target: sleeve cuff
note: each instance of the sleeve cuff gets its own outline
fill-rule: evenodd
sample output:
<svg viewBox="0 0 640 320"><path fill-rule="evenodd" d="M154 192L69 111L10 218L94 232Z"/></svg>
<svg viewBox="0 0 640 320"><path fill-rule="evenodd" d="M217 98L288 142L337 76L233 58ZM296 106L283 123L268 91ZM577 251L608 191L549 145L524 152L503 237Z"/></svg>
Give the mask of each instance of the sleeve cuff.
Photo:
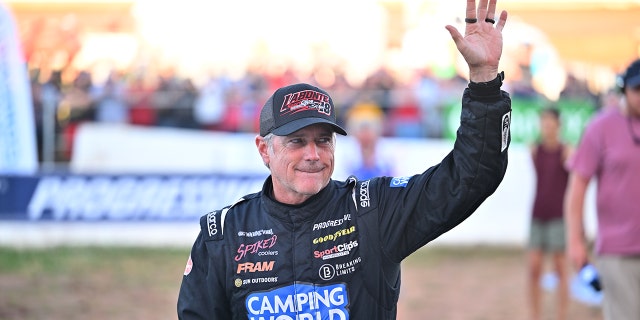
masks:
<svg viewBox="0 0 640 320"><path fill-rule="evenodd" d="M468 86L470 95L477 98L489 98L498 96L499 97L501 93L501 87L503 82L504 76L504 70L503 72L498 73L495 79L487 82L480 82L478 83L470 81Z"/></svg>

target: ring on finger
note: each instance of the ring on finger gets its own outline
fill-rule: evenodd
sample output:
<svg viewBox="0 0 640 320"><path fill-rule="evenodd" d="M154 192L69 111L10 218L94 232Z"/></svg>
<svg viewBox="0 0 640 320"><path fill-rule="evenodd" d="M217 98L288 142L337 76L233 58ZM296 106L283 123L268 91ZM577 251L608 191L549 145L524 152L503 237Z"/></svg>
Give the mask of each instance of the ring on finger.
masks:
<svg viewBox="0 0 640 320"><path fill-rule="evenodd" d="M475 18L465 18L465 23L476 23L477 21L477 19Z"/></svg>
<svg viewBox="0 0 640 320"><path fill-rule="evenodd" d="M491 18L486 18L485 21L486 22L493 24L495 24L495 20Z"/></svg>

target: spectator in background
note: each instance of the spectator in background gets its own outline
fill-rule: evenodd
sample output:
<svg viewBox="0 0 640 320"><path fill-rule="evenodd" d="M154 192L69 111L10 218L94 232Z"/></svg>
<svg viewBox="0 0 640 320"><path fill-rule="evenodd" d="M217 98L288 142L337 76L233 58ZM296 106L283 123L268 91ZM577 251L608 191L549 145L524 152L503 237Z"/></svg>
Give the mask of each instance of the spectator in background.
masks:
<svg viewBox="0 0 640 320"><path fill-rule="evenodd" d="M55 161L55 143L55 133L58 129L56 115L56 111L59 105L61 99L62 85L62 72L58 70L55 70L51 72L48 80L40 86L39 95L42 108L41 112L40 125L44 126L36 133L39 135L38 140L39 159L45 161Z"/></svg>
<svg viewBox="0 0 640 320"><path fill-rule="evenodd" d="M61 100L59 106L57 116L60 121L63 136L62 143L64 146L61 151L63 159L68 161L71 157L73 150L73 142L78 125L84 122L95 121L95 101L91 93L93 86L93 82L91 74L86 71L80 71L73 81L72 86L63 91Z"/></svg>
<svg viewBox="0 0 640 320"><path fill-rule="evenodd" d="M154 89L153 85L142 75L136 75L131 83L126 90L126 94L127 104L129 108L129 122L134 125L149 126L155 125L156 121L156 114L152 104L152 100Z"/></svg>
<svg viewBox="0 0 640 320"><path fill-rule="evenodd" d="M438 80L433 74L431 69L426 68L418 71L418 78L415 85L414 91L420 111L423 130L426 137L433 138L441 138L443 134L443 129L444 119L442 109L442 91Z"/></svg>
<svg viewBox="0 0 640 320"><path fill-rule="evenodd" d="M152 102L156 115L156 125L162 127L178 127L179 125L178 121L175 115L175 104L179 91L178 84L178 80L173 73L174 72L170 70L159 76L157 85L152 97Z"/></svg>
<svg viewBox="0 0 640 320"><path fill-rule="evenodd" d="M227 107L226 102L225 93L228 89L229 85L229 81L223 77L215 77L211 76L201 89L194 105L194 119L199 127L205 129L214 130L218 128L222 121L226 112Z"/></svg>
<svg viewBox="0 0 640 320"><path fill-rule="evenodd" d="M347 115L347 130L354 136L360 153L354 153L352 158L348 159L351 162L347 165L349 174L355 175L358 179L365 180L379 176L391 176L393 173L391 162L380 152L378 147L383 128L383 113L380 107L371 101L363 101L355 104L349 111Z"/></svg>
<svg viewBox="0 0 640 320"><path fill-rule="evenodd" d="M394 92L394 106L386 115L388 118L388 124L385 133L396 137L409 138L420 138L424 136L424 130L425 124L421 121L423 117L416 98L413 92L407 89L396 89Z"/></svg>
<svg viewBox="0 0 640 320"><path fill-rule="evenodd" d="M111 71L103 85L94 87L92 91L92 94L96 102L96 121L107 123L118 123L123 124L129 122L129 112L125 96L126 92L125 86L121 79L120 75L115 71Z"/></svg>
<svg viewBox="0 0 640 320"><path fill-rule="evenodd" d="M194 116L194 106L199 94L198 90L191 79L187 78L181 80L178 86L178 91L176 94L176 99L173 108L173 115L178 127L183 128L192 129L196 128L196 124Z"/></svg>
<svg viewBox="0 0 640 320"><path fill-rule="evenodd" d="M620 109L611 108L598 113L587 126L575 154L570 161L570 175L566 201L567 206L568 238L568 253L574 267L579 269L589 263L583 222L585 194L591 178L597 178L597 196L596 203L598 223L595 250L595 264L600 276L603 293L603 311L605 320L633 320L640 319L640 207L638 200L640 185L640 59L631 63L621 78L621 89L624 96L624 100Z"/></svg>
<svg viewBox="0 0 640 320"><path fill-rule="evenodd" d="M558 281L556 305L557 319L565 319L568 305L568 287L566 262L564 257L565 243L565 228L563 214L563 201L568 179L568 171L565 165L571 149L560 140L560 116L557 109L550 108L542 111L540 115L540 141L530 149L536 176L536 189L530 226L528 257L528 287L531 316L531 320L541 320L541 300L540 281L544 263L544 254L549 254L552 259L554 271Z"/></svg>
<svg viewBox="0 0 640 320"><path fill-rule="evenodd" d="M71 123L75 123L85 121L91 121L95 120L95 101L91 93L94 87L92 77L90 73L86 71L80 71L74 79L71 86L63 90L62 97L60 103L59 118L66 119Z"/></svg>
<svg viewBox="0 0 640 320"><path fill-rule="evenodd" d="M371 95L373 95L376 102L382 109L385 115L389 113L393 107L392 91L396 88L396 82L392 74L388 68L384 66L382 66L365 80L364 86L363 90L369 90Z"/></svg>

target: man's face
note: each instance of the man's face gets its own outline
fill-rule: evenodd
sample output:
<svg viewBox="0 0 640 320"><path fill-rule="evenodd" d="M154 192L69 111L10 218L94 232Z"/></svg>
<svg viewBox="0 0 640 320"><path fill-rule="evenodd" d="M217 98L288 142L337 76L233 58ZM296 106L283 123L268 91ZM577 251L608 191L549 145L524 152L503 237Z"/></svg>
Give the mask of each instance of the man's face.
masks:
<svg viewBox="0 0 640 320"><path fill-rule="evenodd" d="M629 110L628 110L631 115L636 117L640 117L640 86L635 86L637 87L631 87L625 88L625 94L627 103Z"/></svg>
<svg viewBox="0 0 640 320"><path fill-rule="evenodd" d="M558 138L559 131L560 127L559 119L558 119L553 115L549 113L545 112L541 114L540 121L540 131L541 137L543 141L552 141Z"/></svg>
<svg viewBox="0 0 640 320"><path fill-rule="evenodd" d="M334 169L335 136L329 125L319 124L314 124L299 130L287 136L273 136L271 149L262 137L256 137L256 144L264 162L270 169L272 177L275 199L283 203L292 204L300 204L321 190L328 184Z"/></svg>

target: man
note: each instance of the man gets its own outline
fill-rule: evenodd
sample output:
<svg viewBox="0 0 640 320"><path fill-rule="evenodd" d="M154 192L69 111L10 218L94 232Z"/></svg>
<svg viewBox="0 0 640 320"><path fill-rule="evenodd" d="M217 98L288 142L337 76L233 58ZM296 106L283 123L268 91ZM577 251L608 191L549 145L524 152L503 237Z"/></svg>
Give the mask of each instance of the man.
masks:
<svg viewBox="0 0 640 320"><path fill-rule="evenodd" d="M596 257L595 264L600 274L603 293L603 312L606 320L640 320L640 209L638 201L640 186L640 60L635 60L627 69L622 78L621 88L624 98L622 108L605 110L594 118L585 130L575 154L570 161L570 175L566 201L568 230L568 254L574 267L580 269L588 263L588 259L583 222L583 210L585 195L589 182L593 178L597 178L597 215L598 225L595 249Z"/></svg>
<svg viewBox="0 0 640 320"><path fill-rule="evenodd" d="M255 140L259 154L271 173L261 192L245 196L234 204L201 217L201 232L194 243L183 279L178 301L178 316L184 319L395 319L400 286L400 262L410 254L460 223L474 212L483 201L496 190L506 171L509 134L510 100L508 94L500 90L503 77L497 76L502 47L502 31L507 18L506 11L495 17L496 0L481 0L478 10L474 0L468 0L465 37L452 26L446 27L469 66L471 81L463 96L461 123L453 150L441 163L418 175L398 178L385 177L361 181L351 178L343 182L331 180L334 164L335 133L347 134L337 123L332 100L325 91L307 84L297 84L277 89L261 111L260 134Z"/></svg>
<svg viewBox="0 0 640 320"><path fill-rule="evenodd" d="M361 180L366 180L374 177L383 176L391 176L393 172L393 167L391 164L391 159L380 152L379 148L383 129L383 125L384 115L382 109L373 102L364 100L358 102L349 109L347 116L347 128L355 140L359 152L350 155L349 162L347 166L349 173Z"/></svg>
<svg viewBox="0 0 640 320"><path fill-rule="evenodd" d="M531 216L528 256L528 287L532 319L537 320L541 319L541 300L540 279L544 264L544 255L548 254L552 259L554 270L558 278L557 303L557 319L565 319L568 302L568 294L565 255L565 229L563 207L563 202L568 179L568 171L565 164L571 149L560 140L560 114L556 108L547 108L540 113L540 141L530 149L536 176L536 189Z"/></svg>

